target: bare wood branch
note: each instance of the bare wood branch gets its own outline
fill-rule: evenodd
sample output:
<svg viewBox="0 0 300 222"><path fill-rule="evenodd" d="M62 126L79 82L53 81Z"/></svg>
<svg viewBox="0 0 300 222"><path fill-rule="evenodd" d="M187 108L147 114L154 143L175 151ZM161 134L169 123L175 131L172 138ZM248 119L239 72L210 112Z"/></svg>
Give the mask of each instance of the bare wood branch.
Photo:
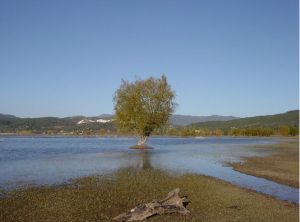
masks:
<svg viewBox="0 0 300 222"><path fill-rule="evenodd" d="M183 215L188 215L190 212L182 205L185 201L185 197L181 198L179 196L180 189L176 188L170 192L169 193L167 197L162 200L154 200L149 203L139 206L131 210L130 212L122 214L112 219L115 221L124 222L137 221L141 221L153 215L160 214L164 214L179 213Z"/></svg>

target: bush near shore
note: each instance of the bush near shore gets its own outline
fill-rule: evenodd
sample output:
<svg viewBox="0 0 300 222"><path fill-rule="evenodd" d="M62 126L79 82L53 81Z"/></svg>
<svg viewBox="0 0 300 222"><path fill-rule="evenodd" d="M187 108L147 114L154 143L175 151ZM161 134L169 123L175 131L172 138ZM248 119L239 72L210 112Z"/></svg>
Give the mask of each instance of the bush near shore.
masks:
<svg viewBox="0 0 300 222"><path fill-rule="evenodd" d="M214 130L212 130L207 127L203 129L196 129L193 127L183 127L179 130L175 129L171 129L166 132L167 135L178 136L240 136L257 137L280 136L295 136L299 135L299 129L294 126L281 126L277 130L270 128L257 127L255 128L234 128L223 130L222 130L218 128ZM159 130L158 133L159 135Z"/></svg>

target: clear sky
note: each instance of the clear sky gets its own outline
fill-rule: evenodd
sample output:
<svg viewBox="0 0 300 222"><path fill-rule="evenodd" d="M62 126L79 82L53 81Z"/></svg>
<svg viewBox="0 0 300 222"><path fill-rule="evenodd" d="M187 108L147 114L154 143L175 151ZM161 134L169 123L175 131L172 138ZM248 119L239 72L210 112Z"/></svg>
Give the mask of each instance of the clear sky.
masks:
<svg viewBox="0 0 300 222"><path fill-rule="evenodd" d="M0 113L9 114L21 117L42 117L49 116L62 117L78 115L95 116L102 114L113 114L113 94L119 87L122 79L133 81L136 74L144 79L152 76L159 78L164 72L177 95L177 114L206 116L213 115L229 115L244 117L282 113L291 110L299 109L299 0L143 0L53 0L49 1L33 0L0 0Z"/></svg>

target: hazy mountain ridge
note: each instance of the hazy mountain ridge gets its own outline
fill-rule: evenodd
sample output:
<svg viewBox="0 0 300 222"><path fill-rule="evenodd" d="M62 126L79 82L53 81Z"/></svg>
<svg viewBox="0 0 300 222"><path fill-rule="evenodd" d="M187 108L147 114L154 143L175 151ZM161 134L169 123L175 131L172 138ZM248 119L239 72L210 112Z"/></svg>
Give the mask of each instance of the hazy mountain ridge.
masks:
<svg viewBox="0 0 300 222"><path fill-rule="evenodd" d="M19 118L12 115L0 114L0 132L18 132L25 130L37 131L42 132L48 130L53 130L58 131L63 130L67 131L80 130L99 130L102 128L112 131L116 131L116 126L113 121L101 121L104 120L111 120L116 117L113 115L105 114L95 117L75 116L63 118L53 117L31 118ZM172 115L169 122L173 125L182 126L188 125L193 126L197 129L207 127L211 129L215 129L220 128L220 129L239 128L260 127L277 128L284 125L291 126L299 126L299 109L281 114L243 118L239 118L231 116L219 116L215 115L211 116L196 116L176 115ZM77 124L81 121L82 124Z"/></svg>
<svg viewBox="0 0 300 222"><path fill-rule="evenodd" d="M199 122L216 121L226 121L235 119L239 119L239 117L229 116L221 116L217 115L207 116L196 116L186 115L174 114L176 115L171 115L170 120L170 124L181 126L189 125L190 124ZM112 119L116 117L114 115L106 114L102 114L102 115L95 117L88 117L82 116L68 117L64 118L75 122L86 120L87 123L89 121L87 120L96 121L100 119Z"/></svg>
<svg viewBox="0 0 300 222"><path fill-rule="evenodd" d="M185 115L181 115L175 114L177 115L172 115L170 118L170 123L176 125L183 126L188 125L194 123L200 122L215 121L226 121L230 120L239 119L238 117L230 116L221 116L217 115L207 116L197 116Z"/></svg>
<svg viewBox="0 0 300 222"><path fill-rule="evenodd" d="M0 112L0 119L6 119L19 118L15 116L14 115L2 114Z"/></svg>

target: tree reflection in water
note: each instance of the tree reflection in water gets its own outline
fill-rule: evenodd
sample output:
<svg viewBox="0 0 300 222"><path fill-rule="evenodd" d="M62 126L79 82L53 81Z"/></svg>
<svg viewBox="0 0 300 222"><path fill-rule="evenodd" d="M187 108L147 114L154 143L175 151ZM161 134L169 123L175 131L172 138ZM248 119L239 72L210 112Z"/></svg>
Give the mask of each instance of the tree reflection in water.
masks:
<svg viewBox="0 0 300 222"><path fill-rule="evenodd" d="M136 168L138 169L142 169L146 170L153 169L153 168L150 161L150 152L147 150L138 150L139 153L138 154L137 164Z"/></svg>

